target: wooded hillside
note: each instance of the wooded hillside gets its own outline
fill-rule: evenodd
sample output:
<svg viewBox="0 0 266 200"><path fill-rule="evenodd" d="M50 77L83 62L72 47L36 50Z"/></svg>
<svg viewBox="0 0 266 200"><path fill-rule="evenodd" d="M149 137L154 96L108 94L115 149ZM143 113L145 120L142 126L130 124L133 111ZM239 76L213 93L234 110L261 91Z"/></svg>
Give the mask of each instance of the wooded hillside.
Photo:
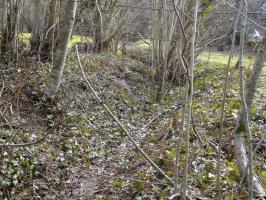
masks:
<svg viewBox="0 0 266 200"><path fill-rule="evenodd" d="M265 66L266 46L266 4L263 0L64 0L0 0L0 199L49 199L134 199L138 200L159 199L185 199L190 200L221 199L266 199L266 70Z"/></svg>

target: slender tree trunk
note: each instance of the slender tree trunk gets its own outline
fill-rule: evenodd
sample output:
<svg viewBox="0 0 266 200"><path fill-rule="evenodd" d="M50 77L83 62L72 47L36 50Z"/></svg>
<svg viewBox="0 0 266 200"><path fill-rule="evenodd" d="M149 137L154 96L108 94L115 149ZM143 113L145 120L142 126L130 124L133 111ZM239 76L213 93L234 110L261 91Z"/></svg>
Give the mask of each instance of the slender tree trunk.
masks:
<svg viewBox="0 0 266 200"><path fill-rule="evenodd" d="M174 175L174 194L178 192L178 187L177 189L178 184L179 166L180 155L182 142L183 141L184 129L186 121L186 117L188 94L189 96L187 87L188 88L189 88L188 84L187 82L187 86L185 89L186 91L185 90L184 104L182 110L182 117L181 121L180 132L178 136L178 141L176 141L176 154L175 158Z"/></svg>
<svg viewBox="0 0 266 200"><path fill-rule="evenodd" d="M54 50L56 41L55 40L56 31L57 27L57 22L60 20L57 20L58 16L57 15L58 1L56 0L50 1L48 4L46 1L42 0L34 0L34 13L32 27L32 34L30 44L31 42L31 54L34 55L38 54L40 60L44 60L51 59L53 62Z"/></svg>
<svg viewBox="0 0 266 200"><path fill-rule="evenodd" d="M8 10L6 0L5 0L1 2L1 6L3 11L2 12L2 21L1 26L2 24L1 29L2 27L1 32L0 51L1 55L5 53L6 49L6 39L7 39L6 37L8 29L7 28L7 16Z"/></svg>
<svg viewBox="0 0 266 200"><path fill-rule="evenodd" d="M64 68L65 61L67 53L68 44L71 36L74 23L75 19L75 14L77 5L77 1L69 0L68 0L65 9L64 18L62 19L61 30L62 30L60 35L59 36L58 44L55 50L54 64L51 73L49 81L47 85L48 87L47 92L48 96L53 96L57 92L60 85Z"/></svg>
<svg viewBox="0 0 266 200"><path fill-rule="evenodd" d="M197 31L197 15L199 3L198 0L195 0L194 10L193 19L193 29L191 40L191 44L190 63L190 70L189 68L190 74L189 72L190 77L188 77L189 85L189 90L188 109L188 117L186 134L185 138L185 142L186 146L184 174L183 186L182 197L185 200L186 200L187 195L188 179L188 173L189 153L189 138L191 119L192 111L193 91L193 87L194 73L193 73L195 66L195 47Z"/></svg>
<svg viewBox="0 0 266 200"><path fill-rule="evenodd" d="M241 26L240 41L240 47L239 66L240 86L240 95L241 97L243 114L245 130L248 139L247 144L248 142L248 162L246 167L248 167L248 182L249 188L248 186L249 196L249 200L253 200L253 156L252 151L251 136L251 132L249 122L249 116L248 114L246 101L244 89L244 79L243 70L244 66L243 63L245 38L246 22L246 18L242 18ZM247 5L246 0L243 6L243 11L242 11L246 16L247 10Z"/></svg>
<svg viewBox="0 0 266 200"><path fill-rule="evenodd" d="M1 16L0 15L1 19L1 22L0 20L1 26L1 30L0 28L1 32L4 30L5 24L5 9L6 11L5 6L5 1L0 1L0 5L1 9L0 8L1 14L0 12Z"/></svg>
<svg viewBox="0 0 266 200"><path fill-rule="evenodd" d="M247 85L246 93L245 95L246 109L243 105L239 113L235 128L233 132L234 139L235 157L242 177L247 177L245 176L250 174L249 173L247 174L248 159L246 154L245 143L243 139L243 132L246 131L247 126L246 122L248 113L254 98L258 83L262 70L266 55L266 33L265 31L264 36L264 37L259 49L253 66L253 70L252 75ZM266 194L262 185L259 181L257 176L253 174L253 181L254 191L257 195L261 195L262 196ZM250 138L247 139L250 140Z"/></svg>
<svg viewBox="0 0 266 200"><path fill-rule="evenodd" d="M46 8L44 4L43 0L33 0L34 7L33 5L34 13L33 17L34 16L32 28L32 32L30 41L31 49L30 48L31 54L35 54L40 53L39 51L41 47L41 43L43 42L44 31L44 27L45 23L44 16L46 13Z"/></svg>
<svg viewBox="0 0 266 200"><path fill-rule="evenodd" d="M50 8L51 12L50 15L48 27L48 32L47 37L45 41L46 41L46 46L47 44L49 48L50 46L51 52L51 61L53 64L54 58L54 50L56 41L55 40L56 35L56 31L57 15L57 0L55 0L51 3Z"/></svg>
<svg viewBox="0 0 266 200"><path fill-rule="evenodd" d="M224 121L225 109L226 97L228 86L230 69L231 65L232 56L234 49L235 42L235 38L240 17L240 13L238 12L234 25L233 30L232 38L232 42L230 50L229 57L227 65L226 74L225 73L226 78L223 89L223 99L221 105L221 117L219 135L218 134L219 142L218 152L217 165L217 181L218 199L221 200L222 198L222 193L221 195L222 190L221 185L221 161L222 141L222 136L224 131L223 126L224 128ZM239 6L239 8L242 8L242 3L240 6L239 4L240 0L238 0L237 3Z"/></svg>
<svg viewBox="0 0 266 200"><path fill-rule="evenodd" d="M22 0L17 0L16 2L6 1L5 0L6 12L6 23L5 30L2 31L1 49L1 53L5 53L11 50L11 55L9 52L8 56L8 60L15 58L16 61L18 58L18 37L17 39L19 21L20 17L20 12L22 5Z"/></svg>
<svg viewBox="0 0 266 200"><path fill-rule="evenodd" d="M166 35L166 31L167 27L165 9L166 11L166 4L165 0L161 1L154 0L153 5L153 9L158 9L159 6L159 10L153 10L155 18L153 22L153 34L154 40L153 51L154 55L153 57L154 61L153 61L156 71L155 78L156 86L155 97L156 101L160 101L162 99L163 95L164 87L165 83L166 63L165 52L166 50L165 45L166 41L164 41Z"/></svg>
<svg viewBox="0 0 266 200"><path fill-rule="evenodd" d="M95 0L95 21L96 27L95 27L94 44L94 51L99 52L102 50L103 42L103 28L102 30L103 23L103 19L101 11L101 0Z"/></svg>

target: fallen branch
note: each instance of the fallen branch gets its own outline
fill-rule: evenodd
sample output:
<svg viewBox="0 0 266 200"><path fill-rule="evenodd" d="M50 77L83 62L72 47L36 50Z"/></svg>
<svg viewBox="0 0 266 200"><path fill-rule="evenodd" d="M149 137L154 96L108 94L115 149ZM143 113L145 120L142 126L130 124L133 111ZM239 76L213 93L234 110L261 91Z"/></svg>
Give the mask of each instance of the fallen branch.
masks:
<svg viewBox="0 0 266 200"><path fill-rule="evenodd" d="M154 117L147 122L140 130L142 130L139 132L145 131L153 122L157 120L157 118L158 118L163 114L165 113L163 112L158 113L155 117Z"/></svg>
<svg viewBox="0 0 266 200"><path fill-rule="evenodd" d="M0 98L2 96L4 89L5 85L3 80L2 87L0 93Z"/></svg>
<svg viewBox="0 0 266 200"><path fill-rule="evenodd" d="M93 95L98 102L101 103L102 106L114 120L123 130L126 134L131 142L150 164L153 167L163 176L165 177L168 182L172 185L174 185L174 183L172 179L155 163L151 160L151 159L144 151L136 142L131 135L131 133L126 129L122 123L116 116L109 108L101 99L98 95L96 91L94 89L90 81L87 79L81 63L78 49L77 45L75 45L78 62L84 81L86 82L90 89L93 94Z"/></svg>
<svg viewBox="0 0 266 200"><path fill-rule="evenodd" d="M36 141L27 143L15 144L0 144L0 147L26 147L34 145L39 143L45 140L45 139L49 134L49 132L47 132L43 137Z"/></svg>

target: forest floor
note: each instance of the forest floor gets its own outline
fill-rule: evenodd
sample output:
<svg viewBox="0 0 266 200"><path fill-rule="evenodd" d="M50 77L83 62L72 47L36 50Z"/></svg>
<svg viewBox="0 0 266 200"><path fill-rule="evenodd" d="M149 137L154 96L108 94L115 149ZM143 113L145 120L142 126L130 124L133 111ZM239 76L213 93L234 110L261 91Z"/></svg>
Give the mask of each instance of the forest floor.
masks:
<svg viewBox="0 0 266 200"><path fill-rule="evenodd" d="M99 103L94 98L82 77L75 53L70 53L67 59L63 82L57 97L52 100L44 99L45 82L51 68L50 64L36 63L26 59L13 66L1 66L0 109L1 113L0 126L0 144L35 142L44 135L44 140L25 147L1 147L0 158L0 197L18 199L163 199L167 199L172 193L173 189L161 175L149 165L130 142L122 130L108 115ZM184 86L174 86L170 88L161 103L155 103L154 98L154 87L151 77L151 70L145 61L147 59L144 52L134 52L125 57L108 53L81 55L81 60L87 76L100 96L131 133L135 140L153 160L159 166L172 178L174 172L175 142L178 136L185 90ZM199 57L195 73L195 88L193 108L194 127L201 136L205 144L200 149L198 139L191 135L191 153L189 171L189 195L194 199L212 199L217 195L216 186L216 167L220 113L224 79L225 64L211 61L207 62L203 57ZM227 199L236 199L246 196L245 189L239 185L239 172L234 162L231 134L240 104L238 93L238 69L232 68L226 105L225 128L222 144L222 178L223 196ZM250 115L254 146L265 133L263 131L266 121L265 85L262 80ZM255 170L265 187L266 181L265 142L255 155ZM182 184L182 168L184 164L184 149L182 145L179 179ZM250 68L246 68L247 79L250 74Z"/></svg>

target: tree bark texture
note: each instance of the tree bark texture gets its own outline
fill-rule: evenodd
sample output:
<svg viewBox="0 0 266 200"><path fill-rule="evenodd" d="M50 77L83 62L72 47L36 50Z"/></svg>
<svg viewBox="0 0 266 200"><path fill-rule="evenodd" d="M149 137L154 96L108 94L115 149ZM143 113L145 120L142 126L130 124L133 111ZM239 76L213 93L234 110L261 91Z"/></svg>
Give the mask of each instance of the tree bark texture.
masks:
<svg viewBox="0 0 266 200"><path fill-rule="evenodd" d="M75 14L77 5L77 1L69 0L68 0L65 9L64 17L63 17L61 25L61 31L59 37L58 44L55 50L54 63L48 84L47 83L48 88L47 92L48 96L52 96L56 94L60 85L64 68L66 56L67 54L68 44L71 36L74 23L75 19Z"/></svg>

